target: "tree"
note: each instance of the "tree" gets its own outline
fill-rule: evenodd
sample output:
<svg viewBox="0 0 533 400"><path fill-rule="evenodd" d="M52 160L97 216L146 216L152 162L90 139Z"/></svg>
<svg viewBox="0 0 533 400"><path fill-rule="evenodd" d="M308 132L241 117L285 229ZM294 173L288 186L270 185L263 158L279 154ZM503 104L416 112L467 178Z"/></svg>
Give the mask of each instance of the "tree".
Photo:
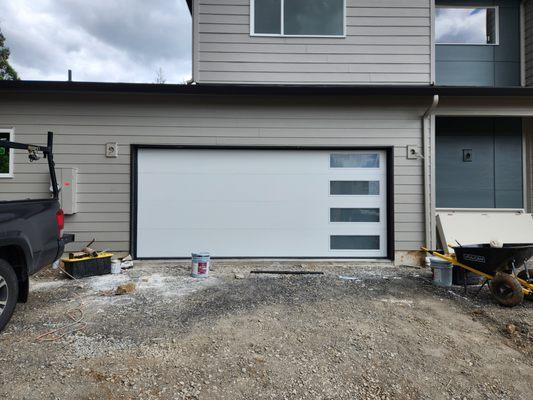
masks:
<svg viewBox="0 0 533 400"><path fill-rule="evenodd" d="M18 80L19 78L17 73L9 63L8 59L10 55L10 51L9 48L5 47L5 37L0 30L0 80Z"/></svg>
<svg viewBox="0 0 533 400"><path fill-rule="evenodd" d="M166 83L166 79L164 75L163 69L160 66L156 73L156 79L155 83L158 84L164 84Z"/></svg>

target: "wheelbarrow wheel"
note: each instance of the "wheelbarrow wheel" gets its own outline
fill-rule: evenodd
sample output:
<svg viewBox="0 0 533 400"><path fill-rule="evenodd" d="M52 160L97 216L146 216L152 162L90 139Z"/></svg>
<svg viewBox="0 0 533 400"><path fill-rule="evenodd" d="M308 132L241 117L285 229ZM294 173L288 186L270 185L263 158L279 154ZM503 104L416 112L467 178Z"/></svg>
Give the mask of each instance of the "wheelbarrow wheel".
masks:
<svg viewBox="0 0 533 400"><path fill-rule="evenodd" d="M505 273L497 273L490 283L490 288L493 295L500 304L507 307L513 307L522 303L524 298L522 287L517 279L512 275Z"/></svg>

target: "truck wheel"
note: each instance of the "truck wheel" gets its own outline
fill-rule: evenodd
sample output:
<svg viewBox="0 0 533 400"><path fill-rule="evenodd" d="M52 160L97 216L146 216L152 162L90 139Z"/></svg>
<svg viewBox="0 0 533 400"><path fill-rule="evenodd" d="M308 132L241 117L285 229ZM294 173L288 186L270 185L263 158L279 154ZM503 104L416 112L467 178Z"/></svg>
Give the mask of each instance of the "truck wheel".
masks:
<svg viewBox="0 0 533 400"><path fill-rule="evenodd" d="M16 274L11 265L0 258L0 332L4 329L13 314L18 298L18 283Z"/></svg>
<svg viewBox="0 0 533 400"><path fill-rule="evenodd" d="M497 273L494 279L491 280L490 284L490 288L493 295L500 304L507 307L513 307L522 303L524 298L522 287L516 278L510 274L502 273Z"/></svg>

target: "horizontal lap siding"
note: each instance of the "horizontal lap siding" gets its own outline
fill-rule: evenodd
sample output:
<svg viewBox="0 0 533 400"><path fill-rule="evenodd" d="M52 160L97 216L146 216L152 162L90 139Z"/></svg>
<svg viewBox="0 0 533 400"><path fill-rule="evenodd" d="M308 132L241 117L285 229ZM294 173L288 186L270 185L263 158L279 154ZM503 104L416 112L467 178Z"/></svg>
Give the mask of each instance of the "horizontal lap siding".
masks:
<svg viewBox="0 0 533 400"><path fill-rule="evenodd" d="M431 40L430 35L430 0L346 0L346 38L250 37L250 0L200 0L197 8L195 38L195 78L198 82L253 83L333 83L337 84L358 83L387 84L430 83Z"/></svg>
<svg viewBox="0 0 533 400"><path fill-rule="evenodd" d="M395 233L397 250L416 250L423 242L423 177L421 160L406 160L406 145L421 145L420 121L418 115L423 111L416 106L417 100L402 99L401 105L388 100L326 99L322 100L296 99L243 99L186 98L182 101L156 98L139 101L101 99L85 101L75 97L68 101L40 100L1 100L0 105L0 126L15 128L16 141L42 143L47 130L55 132L55 154L57 167L75 167L79 169L79 213L66 218L66 230L75 233L78 241L68 249L78 248L93 238L97 239L96 246L122 252L129 252L130 196L130 144L137 144L311 146L394 146ZM46 163L42 160L31 165L22 152L17 152L15 160L15 179L0 179L0 200L47 197L49 187ZM119 142L119 157L115 159L103 156L106 142Z"/></svg>

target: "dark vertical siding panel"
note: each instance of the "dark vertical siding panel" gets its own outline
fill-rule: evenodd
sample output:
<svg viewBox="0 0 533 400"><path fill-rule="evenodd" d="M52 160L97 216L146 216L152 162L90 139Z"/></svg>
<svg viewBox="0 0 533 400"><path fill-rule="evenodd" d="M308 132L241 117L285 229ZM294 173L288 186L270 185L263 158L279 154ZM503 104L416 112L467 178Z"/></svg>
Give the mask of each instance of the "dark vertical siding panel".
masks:
<svg viewBox="0 0 533 400"><path fill-rule="evenodd" d="M472 6L499 6L499 45L494 46L488 45L436 45L436 80L439 85L498 86L520 86L521 82L520 47L520 2L516 0L473 1ZM436 5L456 5L465 6L465 1L437 0Z"/></svg>

